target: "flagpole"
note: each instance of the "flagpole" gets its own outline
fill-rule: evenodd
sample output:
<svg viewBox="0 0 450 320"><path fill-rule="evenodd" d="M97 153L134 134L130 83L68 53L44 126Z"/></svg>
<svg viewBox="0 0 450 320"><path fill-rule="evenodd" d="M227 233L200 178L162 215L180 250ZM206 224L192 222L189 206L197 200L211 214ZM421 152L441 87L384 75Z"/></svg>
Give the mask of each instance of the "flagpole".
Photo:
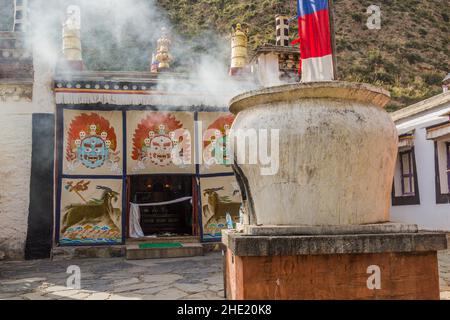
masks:
<svg viewBox="0 0 450 320"><path fill-rule="evenodd" d="M335 33L335 26L334 11L334 7L333 0L328 0L329 14L330 31L331 39L332 50L333 64L333 76L334 80L338 80L337 67L337 55Z"/></svg>

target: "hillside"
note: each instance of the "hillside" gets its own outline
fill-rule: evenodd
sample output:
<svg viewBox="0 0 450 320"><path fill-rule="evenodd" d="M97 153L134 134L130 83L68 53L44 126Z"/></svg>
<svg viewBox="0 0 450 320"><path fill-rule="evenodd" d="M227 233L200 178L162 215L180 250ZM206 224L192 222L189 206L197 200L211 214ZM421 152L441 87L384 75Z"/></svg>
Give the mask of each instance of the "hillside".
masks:
<svg viewBox="0 0 450 320"><path fill-rule="evenodd" d="M383 86L391 92L393 101L388 110L394 110L441 92L440 82L450 70L450 29L449 16L450 0L335 0L335 15L338 70L339 79L353 81L369 82ZM227 50L229 41L228 37L231 24L244 21L250 28L250 49L254 50L258 45L273 41L275 34L274 17L277 12L284 12L293 17L296 13L296 0L266 0L257 1L245 0L155 0L158 6L162 8L177 32L187 42L179 41L173 45L180 48L180 52L175 53L179 70L187 67L196 58L184 59L182 51L184 45L197 52L205 52L213 41L215 47L220 42ZM95 39L83 38L84 54L85 62L90 69L105 70L127 69L132 70L145 70L148 65L148 55L154 45L155 33L143 40L132 32L142 32L129 27L124 33L122 45L113 42L112 37L105 36L105 30L110 30L110 25L105 23L93 26L95 21L91 21L85 17L83 27L90 23L90 33L97 28ZM365 8L374 3L382 8L382 30L368 30L365 24L368 16ZM7 30L11 24L11 17L10 13L12 0L0 0L0 29ZM217 53L225 63L228 51ZM296 36L296 23L293 21L292 39ZM122 62L119 66L116 61Z"/></svg>
<svg viewBox="0 0 450 320"><path fill-rule="evenodd" d="M410 0L335 0L335 11L336 39L339 78L343 80L368 82L381 85L392 92L393 102L388 109L393 110L441 92L441 81L450 70L450 31L449 16L450 0L434 0L430 1ZM296 1L264 0L260 1L236 0L203 0L199 1L185 0L157 0L167 10L171 20L184 35L189 37L212 28L223 34L227 34L231 23L244 22L250 26L250 43L252 48L274 39L274 17L277 12L289 12L293 17L296 13ZM368 16L367 7L372 4L380 6L382 13L382 23L381 30L370 30L365 26Z"/></svg>

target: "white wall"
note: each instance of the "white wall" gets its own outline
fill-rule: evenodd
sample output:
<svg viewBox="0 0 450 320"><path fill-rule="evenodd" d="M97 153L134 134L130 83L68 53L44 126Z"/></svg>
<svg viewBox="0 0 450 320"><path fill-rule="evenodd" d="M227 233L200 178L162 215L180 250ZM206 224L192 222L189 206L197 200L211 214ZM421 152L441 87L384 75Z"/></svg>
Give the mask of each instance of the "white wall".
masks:
<svg viewBox="0 0 450 320"><path fill-rule="evenodd" d="M0 255L7 259L18 259L22 258L26 239L28 212L31 163L31 114L0 113L0 134L2 138L0 140ZM4 106L0 102L0 108Z"/></svg>
<svg viewBox="0 0 450 320"><path fill-rule="evenodd" d="M31 163L32 133L32 113L53 113L55 109L54 97L51 90L52 80L52 72L49 66L40 62L39 57L35 56L35 79L33 97L33 102L12 102L0 100L0 259L18 260L23 258L28 226Z"/></svg>
<svg viewBox="0 0 450 320"><path fill-rule="evenodd" d="M415 138L414 143L420 199L420 205L392 206L391 211L391 220L396 222L413 223L418 224L419 228L428 230L439 231L450 231L450 204L436 204L435 179L435 159L434 140L426 140L426 127L448 120L448 117L431 116L428 114L397 126L398 130L404 132L408 130L415 129ZM443 114L442 109L438 114ZM450 106L447 107L450 111Z"/></svg>

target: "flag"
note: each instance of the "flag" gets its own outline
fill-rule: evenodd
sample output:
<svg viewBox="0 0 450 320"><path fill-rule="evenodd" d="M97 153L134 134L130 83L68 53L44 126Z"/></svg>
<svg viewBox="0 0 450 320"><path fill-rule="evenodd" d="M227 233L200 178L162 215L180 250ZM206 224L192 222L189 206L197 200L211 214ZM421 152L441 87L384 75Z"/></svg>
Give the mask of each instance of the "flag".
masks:
<svg viewBox="0 0 450 320"><path fill-rule="evenodd" d="M152 54L151 69L151 73L157 73L158 71L159 62L156 59L155 54Z"/></svg>
<svg viewBox="0 0 450 320"><path fill-rule="evenodd" d="M301 68L301 74L302 82L329 81L334 79L333 62L333 57L329 16L329 4L328 0L298 0L298 12L299 38L296 42L300 44Z"/></svg>

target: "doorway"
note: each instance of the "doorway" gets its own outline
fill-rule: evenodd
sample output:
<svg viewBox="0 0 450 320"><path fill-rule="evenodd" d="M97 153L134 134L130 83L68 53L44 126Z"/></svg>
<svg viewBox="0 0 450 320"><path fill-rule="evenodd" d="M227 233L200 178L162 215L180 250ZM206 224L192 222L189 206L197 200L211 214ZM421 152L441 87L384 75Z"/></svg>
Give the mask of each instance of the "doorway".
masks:
<svg viewBox="0 0 450 320"><path fill-rule="evenodd" d="M145 236L169 237L180 236L193 236L193 203L192 196L193 194L192 175L139 175L129 177L129 200L134 203L139 204L140 214L140 225ZM159 203L165 203L160 206Z"/></svg>

